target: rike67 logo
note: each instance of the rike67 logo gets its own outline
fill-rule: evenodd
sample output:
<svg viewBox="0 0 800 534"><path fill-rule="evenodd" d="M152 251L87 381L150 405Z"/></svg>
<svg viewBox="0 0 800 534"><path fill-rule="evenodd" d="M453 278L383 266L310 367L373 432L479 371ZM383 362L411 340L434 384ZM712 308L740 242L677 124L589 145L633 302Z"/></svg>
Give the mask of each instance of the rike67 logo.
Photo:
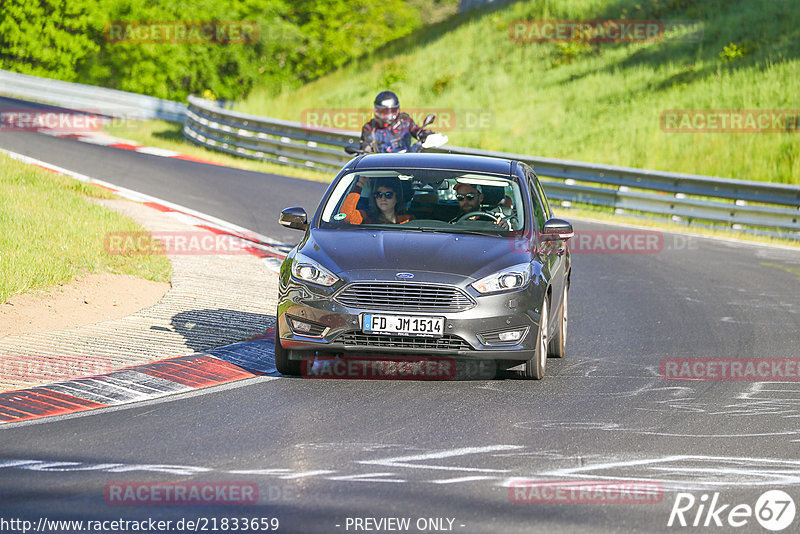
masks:
<svg viewBox="0 0 800 534"><path fill-rule="evenodd" d="M754 506L746 503L734 504L725 502L718 491L712 494L704 493L698 497L691 493L678 492L667 523L668 527L676 526L685 527L717 527L738 528L752 523L753 518L764 528L771 531L781 531L791 525L795 517L796 509L792 497L782 490L769 490L759 496Z"/></svg>

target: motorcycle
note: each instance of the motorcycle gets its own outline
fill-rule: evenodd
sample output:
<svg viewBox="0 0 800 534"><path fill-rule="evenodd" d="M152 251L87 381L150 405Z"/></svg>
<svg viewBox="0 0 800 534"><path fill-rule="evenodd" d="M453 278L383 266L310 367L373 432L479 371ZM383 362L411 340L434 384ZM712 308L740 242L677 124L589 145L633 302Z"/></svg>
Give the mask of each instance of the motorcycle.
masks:
<svg viewBox="0 0 800 534"><path fill-rule="evenodd" d="M395 153L420 152L424 149L437 148L447 143L449 139L446 135L439 133L431 133L426 137L424 142L416 142L412 144L406 143L406 147L392 152ZM362 150L359 143L352 142L343 148L348 154L355 155L371 153L375 153L375 151L367 150ZM423 122L422 127L423 129L435 121L435 114L429 114ZM388 150L383 150L380 152L388 153ZM408 136L410 141L410 133Z"/></svg>

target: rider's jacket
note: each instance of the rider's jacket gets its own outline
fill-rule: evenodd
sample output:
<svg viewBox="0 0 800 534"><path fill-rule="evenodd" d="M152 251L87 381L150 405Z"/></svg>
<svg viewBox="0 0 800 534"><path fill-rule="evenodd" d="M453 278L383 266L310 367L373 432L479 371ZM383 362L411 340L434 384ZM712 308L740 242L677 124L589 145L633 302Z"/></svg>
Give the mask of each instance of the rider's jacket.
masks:
<svg viewBox="0 0 800 534"><path fill-rule="evenodd" d="M397 152L410 149L412 145L412 137L424 142L425 137L432 132L417 125L407 113L400 113L394 122L386 126L381 122L374 118L365 124L362 129L360 147L362 151L371 152Z"/></svg>

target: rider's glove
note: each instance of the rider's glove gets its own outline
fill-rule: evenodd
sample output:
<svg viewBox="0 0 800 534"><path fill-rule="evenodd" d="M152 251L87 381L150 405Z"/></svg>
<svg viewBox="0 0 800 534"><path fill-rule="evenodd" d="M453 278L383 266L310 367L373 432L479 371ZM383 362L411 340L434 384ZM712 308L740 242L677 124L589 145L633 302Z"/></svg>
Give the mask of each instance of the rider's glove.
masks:
<svg viewBox="0 0 800 534"><path fill-rule="evenodd" d="M448 138L446 135L439 133L432 133L427 136L425 140L422 144L423 148L428 148L442 146L448 142Z"/></svg>

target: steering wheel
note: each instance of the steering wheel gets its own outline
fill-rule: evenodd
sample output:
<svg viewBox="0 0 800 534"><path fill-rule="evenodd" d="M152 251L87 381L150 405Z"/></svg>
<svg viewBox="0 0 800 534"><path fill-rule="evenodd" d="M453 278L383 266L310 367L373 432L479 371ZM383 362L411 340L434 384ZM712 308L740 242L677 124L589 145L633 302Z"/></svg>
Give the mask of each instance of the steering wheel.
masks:
<svg viewBox="0 0 800 534"><path fill-rule="evenodd" d="M508 230L511 230L510 220L501 218L501 217L491 213L483 211L473 211L464 214L457 218L456 223L458 223L466 219L476 217L488 219L498 225L505 223Z"/></svg>

